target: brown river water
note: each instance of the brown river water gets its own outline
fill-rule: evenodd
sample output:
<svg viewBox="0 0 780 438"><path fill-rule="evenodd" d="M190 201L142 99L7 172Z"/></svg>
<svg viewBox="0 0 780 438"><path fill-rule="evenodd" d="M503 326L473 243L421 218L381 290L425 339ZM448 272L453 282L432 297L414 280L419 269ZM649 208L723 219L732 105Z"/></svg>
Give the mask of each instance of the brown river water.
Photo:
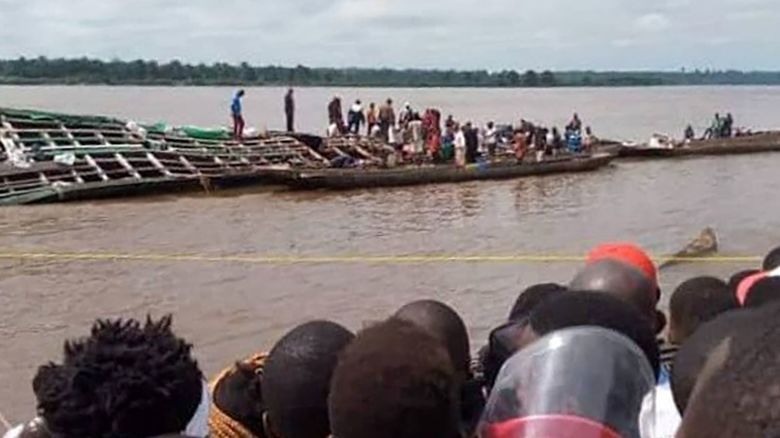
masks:
<svg viewBox="0 0 780 438"><path fill-rule="evenodd" d="M780 199L777 194L780 154L620 163L597 173L341 193L300 193L269 187L223 192L215 196L200 194L0 209L0 253L28 251L145 254L196 254L214 257L208 260L82 261L50 259L0 259L0 412L18 422L35 413L30 381L38 365L59 359L64 338L84 334L95 317L140 317L174 312L177 331L196 344L196 354L208 374L254 351L267 350L280 335L298 323L311 319L330 318L354 329L385 317L407 301L429 296L456 306L470 327L474 348L484 342L488 329L505 317L516 295L525 287L543 281L567 282L578 267L573 263L464 262L358 263L276 264L219 260L219 256L270 256L299 257L441 255L578 255L605 240L635 240L657 254L673 253L707 225L718 230L723 254L762 255L780 241ZM654 132L679 133L690 120L701 130L714 111L733 111L738 124L759 128L780 127L780 88L696 88L524 90L374 89L340 90L316 88L298 90L299 127L319 132L328 98L337 93L346 99L411 101L419 107L436 105L460 119L513 121L520 117L562 125L574 109L604 137L642 140ZM224 123L230 88L0 87L0 105L120 116L140 120L211 125ZM281 129L281 88L249 89L245 105L249 125ZM661 273L666 302L675 285L692 275L709 274L725 276L749 265L731 264L682 264Z"/></svg>

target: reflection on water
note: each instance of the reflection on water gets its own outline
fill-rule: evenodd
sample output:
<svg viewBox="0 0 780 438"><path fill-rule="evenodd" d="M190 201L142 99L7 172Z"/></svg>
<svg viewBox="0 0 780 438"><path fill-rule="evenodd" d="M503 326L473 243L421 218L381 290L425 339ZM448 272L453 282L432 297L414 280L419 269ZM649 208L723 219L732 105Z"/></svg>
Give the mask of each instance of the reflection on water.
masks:
<svg viewBox="0 0 780 438"><path fill-rule="evenodd" d="M780 240L780 217L776 191L780 154L738 157L620 163L601 172L462 184L344 192L294 192L268 186L209 195L202 194L0 209L0 252L34 250L130 253L188 253L210 255L300 255L305 256L443 254L465 255L548 254L582 254L595 244L608 240L635 240L657 253L673 253L707 225L717 229L724 253L760 255ZM29 381L37 366L57 357L66 336L82 335L94 317L138 316L174 312L178 331L196 344L198 358L209 373L248 353L266 349L292 325L312 318L330 318L357 329L370 321L381 320L409 300L430 296L451 303L462 313L470 328L474 348L484 342L488 328L504 317L518 293L531 284L553 281L566 282L578 267L574 264L449 263L277 265L191 262L107 261L88 262L0 259L0 410L19 421L34 412ZM148 91L100 89L96 95L74 100L72 111L112 108L114 112L134 111L145 119L158 119L154 105L138 106ZM703 113L713 100L719 106L748 107L742 99L724 100L738 93L780 96L775 90L731 89L712 92L685 89L681 112ZM726 275L743 267L736 265L680 265L663 272L661 282L666 293L684 278L700 274ZM657 103L667 90L553 91L577 99L615 101L626 94L640 93ZM620 129L642 135L656 110L649 111L640 117L631 111L598 115L603 120L621 120ZM47 88L29 92L0 87L1 97L11 105L26 98L33 104ZM180 90L153 90L171 96L176 108L201 112ZM775 98L772 106L745 112L743 117L777 118L780 98ZM548 94L548 108L534 111L564 113L563 100ZM488 89L482 109L495 98L498 105L506 105L508 98ZM55 90L51 96L80 95L84 89ZM442 102L441 91L424 90L419 95ZM225 90L203 90L198 98L213 99ZM314 88L302 94L332 93ZM668 114L659 123L673 125ZM177 115L197 119L202 113ZM470 108L456 96L454 103Z"/></svg>

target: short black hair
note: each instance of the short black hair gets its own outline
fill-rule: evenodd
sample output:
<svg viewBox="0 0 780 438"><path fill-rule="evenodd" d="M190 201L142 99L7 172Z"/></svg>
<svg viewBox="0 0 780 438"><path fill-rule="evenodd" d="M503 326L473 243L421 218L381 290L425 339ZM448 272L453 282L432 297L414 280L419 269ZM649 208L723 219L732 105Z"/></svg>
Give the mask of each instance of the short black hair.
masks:
<svg viewBox="0 0 780 438"><path fill-rule="evenodd" d="M720 314L739 307L736 297L727 284L718 278L705 276L689 279L679 285L673 294L670 301L670 339L673 343L680 344L697 330L701 324L711 320Z"/></svg>
<svg viewBox="0 0 780 438"><path fill-rule="evenodd" d="M683 436L690 438L723 436L727 437L738 436L742 438L780 437L780 394L778 390L780 365L780 302L754 311L751 323L742 325L717 345L707 362L692 394L681 429Z"/></svg>
<svg viewBox="0 0 780 438"><path fill-rule="evenodd" d="M780 246L770 251L764 259L763 261L762 268L765 271L771 271L779 267L780 267Z"/></svg>
<svg viewBox="0 0 780 438"><path fill-rule="evenodd" d="M685 413L688 403L701 371L711 353L722 340L729 336L741 326L751 324L753 312L749 310L740 309L727 312L704 324L689 338L685 341L675 356L672 368L671 379L671 386L675 403L680 413Z"/></svg>
<svg viewBox="0 0 780 438"><path fill-rule="evenodd" d="M751 308L763 307L767 304L780 300L780 277L766 277L755 283L750 289L743 306Z"/></svg>
<svg viewBox="0 0 780 438"><path fill-rule="evenodd" d="M267 410L268 423L274 434L286 438L324 438L330 434L327 401L330 390L330 381L338 360L338 356L355 336L341 325L327 321L314 321L298 326L280 339L272 349L264 365L262 391Z"/></svg>
<svg viewBox="0 0 780 438"><path fill-rule="evenodd" d="M508 320L515 321L527 318L536 306L543 301L568 290L566 287L555 283L544 283L535 285L528 288L518 296L509 314Z"/></svg>
<svg viewBox="0 0 780 438"><path fill-rule="evenodd" d="M659 374L660 362L660 355L659 348L650 324L644 316L633 306L617 298L603 293L586 291L573 291L556 296L543 302L531 313L530 322L532 330L541 337L558 330L571 327L586 326L594 326L613 330L622 334L635 342L645 354L656 376Z"/></svg>
<svg viewBox="0 0 780 438"><path fill-rule="evenodd" d="M65 342L63 364L51 363L39 368L33 383L39 411L52 435L71 437L147 437L183 432L198 408L203 392L203 376L191 354L192 345L172 333L172 317L166 316L155 322L149 316L144 324L134 320L98 320L92 327L90 337Z"/></svg>
<svg viewBox="0 0 780 438"><path fill-rule="evenodd" d="M742 281L751 276L759 273L762 271L755 269L747 270L740 271L732 275L729 280L728 284L733 293L736 294L738 288Z"/></svg>
<svg viewBox="0 0 780 438"><path fill-rule="evenodd" d="M608 294L632 305L645 315L651 324L655 324L658 287L643 272L634 267L615 260L605 259L590 263L577 274L569 286L571 290L584 290Z"/></svg>
<svg viewBox="0 0 780 438"><path fill-rule="evenodd" d="M334 373L329 401L330 418L334 437L342 438L415 438L424 437L453 438L459 435L458 412L458 381L447 352L436 339L412 323L395 318L363 330L345 350Z"/></svg>
<svg viewBox="0 0 780 438"><path fill-rule="evenodd" d="M456 372L465 378L469 371L470 365L470 343L467 328L462 318L453 308L441 302L433 300L420 300L405 305L397 311L394 317L413 323L427 332L442 343L447 350Z"/></svg>

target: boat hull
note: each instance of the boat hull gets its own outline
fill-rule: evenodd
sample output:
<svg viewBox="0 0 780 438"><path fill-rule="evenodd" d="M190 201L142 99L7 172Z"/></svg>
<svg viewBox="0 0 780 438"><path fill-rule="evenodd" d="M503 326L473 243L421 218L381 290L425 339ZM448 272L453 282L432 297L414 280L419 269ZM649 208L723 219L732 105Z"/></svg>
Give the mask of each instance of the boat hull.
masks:
<svg viewBox="0 0 780 438"><path fill-rule="evenodd" d="M669 149L644 147L621 147L617 155L622 158L670 158L696 156L727 155L748 154L772 152L780 152L780 132L772 132L725 139L699 140L694 141L684 146Z"/></svg>
<svg viewBox="0 0 780 438"><path fill-rule="evenodd" d="M597 154L593 156L544 161L540 163L526 164L507 163L472 165L465 168L459 168L449 165L441 165L425 167L404 167L392 169L334 169L289 171L283 176L276 178L287 185L299 189L327 189L344 190L360 188L386 187L461 182L479 180L491 180L510 179L541 175L594 171L609 164L615 156L608 154Z"/></svg>

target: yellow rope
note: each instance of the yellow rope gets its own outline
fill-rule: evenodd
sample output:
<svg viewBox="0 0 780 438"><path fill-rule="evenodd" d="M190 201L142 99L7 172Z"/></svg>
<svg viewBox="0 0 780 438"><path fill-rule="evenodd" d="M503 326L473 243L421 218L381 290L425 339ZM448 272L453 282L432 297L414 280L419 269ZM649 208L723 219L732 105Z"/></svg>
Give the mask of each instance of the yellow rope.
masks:
<svg viewBox="0 0 780 438"><path fill-rule="evenodd" d="M0 251L0 260L102 261L188 262L224 263L267 264L273 265L284 264L398 264L469 263L504 263L508 264L519 263L575 263L585 261L585 256L569 255L528 255L518 254L496 255L362 255L304 256L207 255L203 254L151 253L71 252L23 251ZM697 257L676 257L660 256L654 258L657 262L720 263L760 263L764 258L756 256L719 256Z"/></svg>
<svg viewBox="0 0 780 438"><path fill-rule="evenodd" d="M235 420L225 413L213 402L209 416L209 424L210 436L213 438L257 438L251 431L239 422ZM264 354L257 354L242 362L255 370L255 373L262 373L263 365L267 356ZM213 400L213 394L220 382L237 371L234 365L222 371L209 385Z"/></svg>

